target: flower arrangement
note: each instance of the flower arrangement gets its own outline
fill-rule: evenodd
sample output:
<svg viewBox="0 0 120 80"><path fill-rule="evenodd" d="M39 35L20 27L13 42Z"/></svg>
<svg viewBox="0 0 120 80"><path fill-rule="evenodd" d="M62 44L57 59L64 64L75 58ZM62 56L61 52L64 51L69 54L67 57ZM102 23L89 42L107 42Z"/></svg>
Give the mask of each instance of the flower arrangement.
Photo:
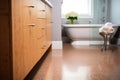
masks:
<svg viewBox="0 0 120 80"><path fill-rule="evenodd" d="M70 20L70 23L73 24L74 24L74 20L77 20L78 18L78 14L75 12L70 12L65 15L66 17L66 19Z"/></svg>

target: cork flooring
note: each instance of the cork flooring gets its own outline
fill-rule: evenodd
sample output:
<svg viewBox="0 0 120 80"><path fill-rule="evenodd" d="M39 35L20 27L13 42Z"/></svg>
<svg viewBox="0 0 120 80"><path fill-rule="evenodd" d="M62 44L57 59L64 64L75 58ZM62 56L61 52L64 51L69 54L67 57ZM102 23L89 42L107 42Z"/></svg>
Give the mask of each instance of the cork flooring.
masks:
<svg viewBox="0 0 120 80"><path fill-rule="evenodd" d="M101 46L72 46L69 44L64 44L63 49L64 50L53 50L49 53L47 57L42 64L42 66L41 66L32 80L120 80L120 50L119 48L113 51L109 50L105 51L101 51Z"/></svg>

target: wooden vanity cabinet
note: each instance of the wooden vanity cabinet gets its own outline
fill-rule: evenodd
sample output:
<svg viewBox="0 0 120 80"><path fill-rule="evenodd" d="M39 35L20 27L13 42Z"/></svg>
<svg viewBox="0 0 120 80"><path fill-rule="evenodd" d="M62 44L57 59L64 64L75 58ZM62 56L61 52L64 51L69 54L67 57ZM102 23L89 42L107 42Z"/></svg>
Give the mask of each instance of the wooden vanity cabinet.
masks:
<svg viewBox="0 0 120 80"><path fill-rule="evenodd" d="M1 80L23 80L31 70L34 66L41 58L50 46L51 44L51 7L47 5L44 1L38 0L0 0L0 74Z"/></svg>

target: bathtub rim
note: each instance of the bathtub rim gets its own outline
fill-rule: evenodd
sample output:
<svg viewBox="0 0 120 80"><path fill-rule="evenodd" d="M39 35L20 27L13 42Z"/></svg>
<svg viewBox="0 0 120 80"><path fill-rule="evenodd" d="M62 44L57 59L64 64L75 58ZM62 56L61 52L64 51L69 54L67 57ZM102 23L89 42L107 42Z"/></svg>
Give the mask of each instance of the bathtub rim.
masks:
<svg viewBox="0 0 120 80"><path fill-rule="evenodd" d="M63 24L61 25L65 28L99 28L105 25L103 24ZM117 28L119 25L120 27L120 25L114 24L113 23L113 28Z"/></svg>
<svg viewBox="0 0 120 80"><path fill-rule="evenodd" d="M63 24L61 25L65 28L99 28L103 26L105 24Z"/></svg>

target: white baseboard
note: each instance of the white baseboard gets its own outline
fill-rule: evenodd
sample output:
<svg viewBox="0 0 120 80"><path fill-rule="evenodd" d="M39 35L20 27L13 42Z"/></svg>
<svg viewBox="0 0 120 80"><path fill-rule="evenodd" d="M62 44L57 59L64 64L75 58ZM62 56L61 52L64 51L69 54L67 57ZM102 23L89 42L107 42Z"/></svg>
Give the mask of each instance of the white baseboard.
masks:
<svg viewBox="0 0 120 80"><path fill-rule="evenodd" d="M63 45L62 41L52 41L52 49L63 49Z"/></svg>
<svg viewBox="0 0 120 80"><path fill-rule="evenodd" d="M75 45L101 45L105 42L101 41L74 41L70 44Z"/></svg>
<svg viewBox="0 0 120 80"><path fill-rule="evenodd" d="M70 44L75 45L84 45L82 46L87 45L101 45L105 42L101 41L74 41ZM52 41L52 49L63 49L63 45L62 41Z"/></svg>

